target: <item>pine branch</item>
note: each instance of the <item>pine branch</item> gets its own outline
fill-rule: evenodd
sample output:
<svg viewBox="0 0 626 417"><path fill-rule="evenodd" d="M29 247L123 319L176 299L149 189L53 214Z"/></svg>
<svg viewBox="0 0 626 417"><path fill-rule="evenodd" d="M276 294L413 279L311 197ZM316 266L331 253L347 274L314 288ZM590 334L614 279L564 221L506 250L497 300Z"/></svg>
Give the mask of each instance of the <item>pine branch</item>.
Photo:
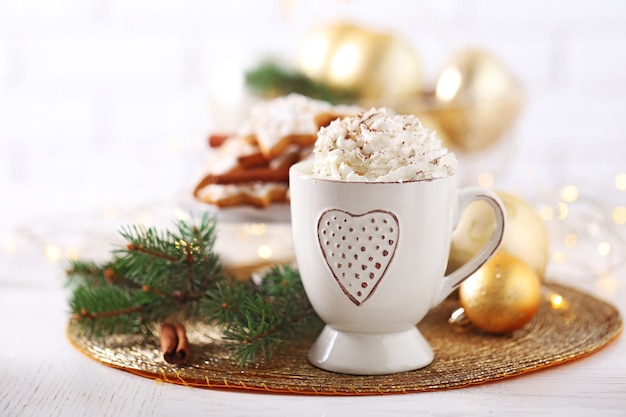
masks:
<svg viewBox="0 0 626 417"><path fill-rule="evenodd" d="M77 286L82 284L86 284L96 286L102 285L108 282L106 272L106 268L99 264L92 261L70 260L68 269L65 271L68 278L67 283L68 286Z"/></svg>
<svg viewBox="0 0 626 417"><path fill-rule="evenodd" d="M269 361L275 353L287 345L312 338L321 329L322 323L309 304L298 271L289 266L275 267L264 276L259 286L251 280L239 281L225 275L219 256L212 251L216 236L216 220L206 214L198 225L178 221L174 231L164 231L138 226L127 227L120 232L127 242L125 247L115 250L110 262L71 261L67 271L68 285L74 289L69 303L73 315L72 322L88 335L102 335L118 333L149 333L154 323L161 323L167 320L203 320L222 329L225 342L231 348L233 360L243 365Z"/></svg>
<svg viewBox="0 0 626 417"><path fill-rule="evenodd" d="M358 97L354 91L344 89L334 88L322 83L316 82L300 72L282 67L277 63L270 61L265 61L255 68L249 71L245 75L245 81L247 86L253 91L261 96L272 97L293 93L298 93L310 97L334 103L351 101Z"/></svg>
<svg viewBox="0 0 626 417"><path fill-rule="evenodd" d="M235 323L243 313L242 307L246 299L254 293L254 289L249 281L228 280L230 281L218 282L213 290L207 290L203 300L202 311L206 322L214 324L221 327L228 327Z"/></svg>
<svg viewBox="0 0 626 417"><path fill-rule="evenodd" d="M93 288L86 285L81 285L75 288L70 304L74 322L86 333L98 336L105 334L122 333L133 333L144 331L146 325L150 323L149 305L155 301L155 295L141 290L130 290L110 285Z"/></svg>
<svg viewBox="0 0 626 417"><path fill-rule="evenodd" d="M180 222L176 226L178 233L137 226L122 229L121 234L127 241L126 247L115 251L113 259L106 264L84 261L72 261L67 272L69 284L75 286L70 304L75 323L88 334L108 334L144 331L147 323L175 317L181 320L192 317L197 317L200 301L205 291L225 276L218 258L212 251L215 238L215 219L205 215L198 226Z"/></svg>
<svg viewBox="0 0 626 417"><path fill-rule="evenodd" d="M215 291L207 292L203 305L203 311L207 319L224 327L223 338L233 350L233 358L243 365L259 361L266 362L285 345L309 338L321 330L322 323L311 307L305 294L298 273L289 266L281 266L273 269L264 277L260 286L250 285L249 283L233 282L218 286Z"/></svg>

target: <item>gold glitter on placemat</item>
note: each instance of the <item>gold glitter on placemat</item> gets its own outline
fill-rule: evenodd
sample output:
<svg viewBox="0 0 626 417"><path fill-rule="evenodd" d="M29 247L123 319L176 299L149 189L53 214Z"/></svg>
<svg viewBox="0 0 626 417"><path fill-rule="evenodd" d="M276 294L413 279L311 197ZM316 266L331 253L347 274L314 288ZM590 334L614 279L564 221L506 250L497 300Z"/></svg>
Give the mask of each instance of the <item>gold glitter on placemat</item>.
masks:
<svg viewBox="0 0 626 417"><path fill-rule="evenodd" d="M611 305L572 288L551 284L549 291L562 297L563 303L554 305L547 301L543 302L535 318L524 328L504 336L494 336L480 332L470 327L452 326L448 322L451 313L459 307L456 300L448 299L430 312L418 327L435 351L435 361L421 370L380 376L357 376L332 373L315 368L306 361L308 345L291 348L277 357L270 365L242 368L228 360L228 352L217 342L210 326L189 325L190 356L187 366L168 365L162 358L157 339L143 336L113 336L102 338L82 338L72 326L68 326L68 335L73 345L88 356L104 364L157 380L194 387L229 389L286 393L328 395L367 395L420 392L458 388L497 380L560 364L595 352L617 337L622 332L623 322L618 310Z"/></svg>

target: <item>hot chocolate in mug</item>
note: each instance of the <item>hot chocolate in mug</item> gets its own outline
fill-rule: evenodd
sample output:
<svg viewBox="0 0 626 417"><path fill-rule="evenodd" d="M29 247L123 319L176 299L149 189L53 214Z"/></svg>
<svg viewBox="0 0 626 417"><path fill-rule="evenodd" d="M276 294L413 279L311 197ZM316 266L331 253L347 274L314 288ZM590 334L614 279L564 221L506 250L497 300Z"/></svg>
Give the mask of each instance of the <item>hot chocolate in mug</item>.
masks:
<svg viewBox="0 0 626 417"><path fill-rule="evenodd" d="M430 364L434 358L433 351L416 326L431 308L437 305L491 257L500 245L504 231L505 215L503 204L492 191L478 187L457 189L454 175L438 179L397 182L352 182L317 178L312 173L313 161L307 160L292 166L290 172L291 216L295 254L305 291L314 309L326 325L309 351L309 361L317 367L334 372L368 375L386 374L417 369ZM493 233L487 244L467 263L449 275L445 275L452 234L461 213L470 202L484 199L495 212Z"/></svg>

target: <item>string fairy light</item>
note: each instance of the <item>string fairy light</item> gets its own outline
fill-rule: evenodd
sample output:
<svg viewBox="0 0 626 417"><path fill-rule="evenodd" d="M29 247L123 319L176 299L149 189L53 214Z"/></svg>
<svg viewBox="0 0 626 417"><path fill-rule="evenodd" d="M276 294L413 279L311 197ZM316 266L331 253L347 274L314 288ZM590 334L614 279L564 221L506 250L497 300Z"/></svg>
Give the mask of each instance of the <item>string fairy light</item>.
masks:
<svg viewBox="0 0 626 417"><path fill-rule="evenodd" d="M549 290L546 295L551 307L557 310L567 310L569 307L569 303L562 295L551 290Z"/></svg>
<svg viewBox="0 0 626 417"><path fill-rule="evenodd" d="M608 256L611 250L611 246L609 242L603 241L599 243L598 242L597 249L598 253L602 256Z"/></svg>
<svg viewBox="0 0 626 417"><path fill-rule="evenodd" d="M45 255L48 260L54 263L60 261L62 253L61 249L58 245L51 243L49 243L45 245L44 250Z"/></svg>
<svg viewBox="0 0 626 417"><path fill-rule="evenodd" d="M615 178L615 188L619 191L626 191L626 173L619 173Z"/></svg>
<svg viewBox="0 0 626 417"><path fill-rule="evenodd" d="M253 235L257 236L261 236L265 234L267 229L266 224L264 223L253 223L248 225L249 232Z"/></svg>
<svg viewBox="0 0 626 417"><path fill-rule="evenodd" d="M573 248L577 245L578 241L578 236L575 234L571 233L566 235L563 241L566 248Z"/></svg>
<svg viewBox="0 0 626 417"><path fill-rule="evenodd" d="M184 221L188 221L190 218L190 216L188 212L184 210L179 207L175 207L173 211L174 217L175 219Z"/></svg>
<svg viewBox="0 0 626 417"><path fill-rule="evenodd" d="M565 254L561 251L556 251L552 253L552 260L558 263L562 263L565 259L566 258Z"/></svg>
<svg viewBox="0 0 626 417"><path fill-rule="evenodd" d="M615 223L619 225L622 225L626 224L626 207L624 206L618 206L613 210L612 214L612 218Z"/></svg>
<svg viewBox="0 0 626 417"><path fill-rule="evenodd" d="M72 246L65 248L64 252L65 256L65 258L74 261L78 260L80 257L80 253L79 249L73 246Z"/></svg>
<svg viewBox="0 0 626 417"><path fill-rule="evenodd" d="M567 218L568 212L568 206L566 203L560 202L559 201L558 208L559 208L558 213L558 218L559 220L563 220Z"/></svg>
<svg viewBox="0 0 626 417"><path fill-rule="evenodd" d="M5 251L9 254L14 254L17 250L18 247L17 242L15 238L11 236L9 236L4 239L4 247Z"/></svg>
<svg viewBox="0 0 626 417"><path fill-rule="evenodd" d="M564 187L561 191L560 195L562 200L565 202L570 202L570 203L575 201L578 199L579 193L578 187L574 185L570 185L565 187Z"/></svg>
<svg viewBox="0 0 626 417"><path fill-rule="evenodd" d="M455 67L446 68L440 76L439 81L436 88L436 97L443 101L447 101L454 97L457 93L463 82L463 77L459 69Z"/></svg>
<svg viewBox="0 0 626 417"><path fill-rule="evenodd" d="M272 249L269 245L265 244L263 244L258 247L257 252L258 256L262 259L266 260L271 258L273 253Z"/></svg>
<svg viewBox="0 0 626 417"><path fill-rule="evenodd" d="M554 210L551 206L547 205L543 205L539 210L539 214L541 218L545 221L547 221L552 220L552 219L554 215Z"/></svg>
<svg viewBox="0 0 626 417"><path fill-rule="evenodd" d="M617 289L619 285L617 278L614 273L608 273L604 274L601 274L597 280L597 286L607 294L613 294Z"/></svg>
<svg viewBox="0 0 626 417"><path fill-rule="evenodd" d="M626 224L626 207L622 205L611 207L604 201L583 193L576 183L560 187L546 195L546 199L538 204L538 213L548 227L552 244L550 258L553 265L557 270L565 269L568 274L578 274L593 280L600 290L607 291L611 284L606 278L607 274L626 263L626 230L620 226ZM626 190L626 174L619 174L614 178L615 190L620 191Z"/></svg>
<svg viewBox="0 0 626 417"><path fill-rule="evenodd" d="M479 186L483 187L488 188L492 187L494 184L494 176L492 173L488 172L484 172L480 174L478 178L478 182Z"/></svg>

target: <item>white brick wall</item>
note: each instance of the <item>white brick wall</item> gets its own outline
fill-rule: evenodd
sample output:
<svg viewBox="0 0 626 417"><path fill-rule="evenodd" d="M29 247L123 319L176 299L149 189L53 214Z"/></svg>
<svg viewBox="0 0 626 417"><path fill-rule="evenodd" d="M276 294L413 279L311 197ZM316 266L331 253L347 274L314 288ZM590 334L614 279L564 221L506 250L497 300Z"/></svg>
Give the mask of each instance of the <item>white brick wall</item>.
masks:
<svg viewBox="0 0 626 417"><path fill-rule="evenodd" d="M198 155L211 128L228 125L231 114L215 115L215 74L229 64L251 64L267 53L293 59L302 35L320 22L347 19L387 30L395 30L412 41L422 57L429 82L453 52L472 46L482 47L500 57L523 82L529 98L515 134L516 152L512 169L524 173L532 168L555 186L584 180L591 175L604 175L609 182L618 172L626 172L626 2L619 0L530 0L522 2L487 0L399 1L354 0L284 1L277 0L216 2L197 0L0 0L0 185L4 212L17 219L37 211L62 211L70 207L100 207L112 203L145 201L146 194L162 197L178 195L189 186L201 160Z"/></svg>

